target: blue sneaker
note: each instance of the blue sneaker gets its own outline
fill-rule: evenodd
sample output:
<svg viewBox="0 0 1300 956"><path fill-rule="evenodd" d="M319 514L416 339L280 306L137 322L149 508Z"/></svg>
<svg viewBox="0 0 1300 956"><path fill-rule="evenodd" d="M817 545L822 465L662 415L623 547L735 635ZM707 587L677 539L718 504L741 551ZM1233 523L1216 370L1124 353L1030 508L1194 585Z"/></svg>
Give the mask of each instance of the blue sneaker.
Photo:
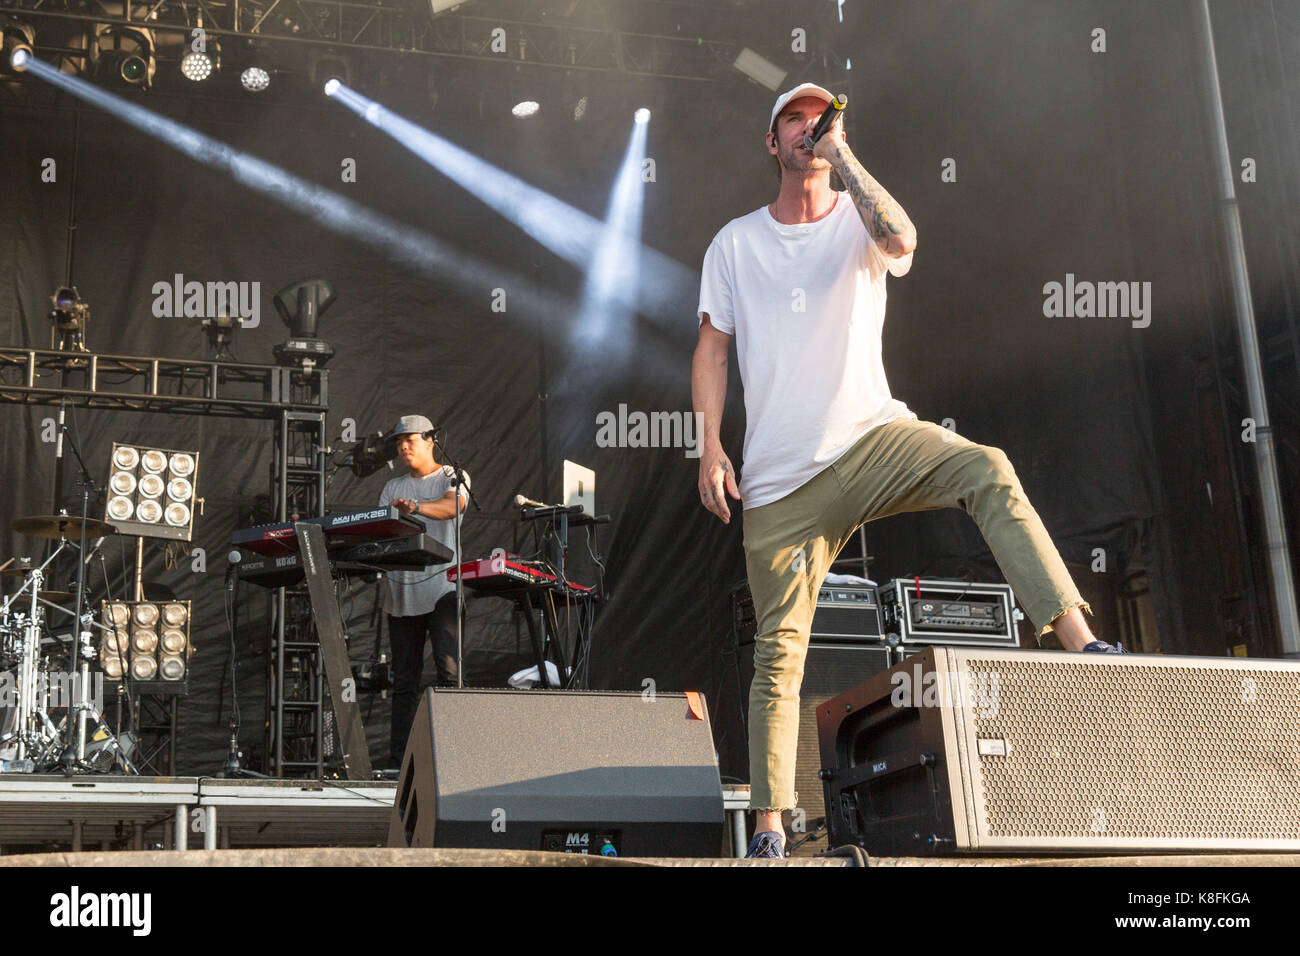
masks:
<svg viewBox="0 0 1300 956"><path fill-rule="evenodd" d="M1088 644L1081 650L1083 652L1106 653L1111 654L1126 654L1130 653L1118 642L1114 645L1098 640Z"/></svg>
<svg viewBox="0 0 1300 956"><path fill-rule="evenodd" d="M747 859L784 859L784 835L771 831L765 831L754 834L745 857Z"/></svg>

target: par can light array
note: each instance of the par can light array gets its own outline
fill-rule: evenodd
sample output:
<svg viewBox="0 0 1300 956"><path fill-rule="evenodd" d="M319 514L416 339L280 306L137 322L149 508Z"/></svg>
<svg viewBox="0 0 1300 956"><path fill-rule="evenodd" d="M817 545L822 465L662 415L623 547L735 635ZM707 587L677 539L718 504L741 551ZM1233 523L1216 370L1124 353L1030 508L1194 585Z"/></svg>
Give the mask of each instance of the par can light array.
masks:
<svg viewBox="0 0 1300 956"><path fill-rule="evenodd" d="M135 446L114 443L110 460L109 495L104 519L126 534L186 541L191 541L198 460L198 453Z"/></svg>
<svg viewBox="0 0 1300 956"><path fill-rule="evenodd" d="M143 602L105 601L101 610L102 623L108 630L101 633L99 663L107 680L121 681L124 675L137 682L156 682L174 683L184 681L188 673L188 662L193 650L189 640L191 607L189 601Z"/></svg>

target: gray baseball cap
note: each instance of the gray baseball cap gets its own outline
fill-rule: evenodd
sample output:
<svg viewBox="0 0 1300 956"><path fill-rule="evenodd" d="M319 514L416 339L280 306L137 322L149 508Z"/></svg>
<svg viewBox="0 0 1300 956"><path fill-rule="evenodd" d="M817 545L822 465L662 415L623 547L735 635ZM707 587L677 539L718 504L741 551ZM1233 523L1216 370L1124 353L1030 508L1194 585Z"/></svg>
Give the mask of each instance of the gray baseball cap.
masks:
<svg viewBox="0 0 1300 956"><path fill-rule="evenodd" d="M420 415L408 415L400 417L390 434L386 437L386 441L392 442L398 437L405 434L424 434L434 431L434 425L427 417Z"/></svg>

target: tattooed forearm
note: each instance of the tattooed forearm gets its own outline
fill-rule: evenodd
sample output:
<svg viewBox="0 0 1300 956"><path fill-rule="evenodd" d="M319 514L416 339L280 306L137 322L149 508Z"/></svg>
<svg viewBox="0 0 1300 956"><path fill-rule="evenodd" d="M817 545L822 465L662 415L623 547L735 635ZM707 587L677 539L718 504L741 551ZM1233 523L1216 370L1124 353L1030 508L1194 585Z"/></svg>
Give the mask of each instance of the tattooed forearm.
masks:
<svg viewBox="0 0 1300 956"><path fill-rule="evenodd" d="M868 173L845 144L839 144L831 161L849 193L868 232L884 253L895 256L905 255L915 244L915 229L906 213L893 197Z"/></svg>

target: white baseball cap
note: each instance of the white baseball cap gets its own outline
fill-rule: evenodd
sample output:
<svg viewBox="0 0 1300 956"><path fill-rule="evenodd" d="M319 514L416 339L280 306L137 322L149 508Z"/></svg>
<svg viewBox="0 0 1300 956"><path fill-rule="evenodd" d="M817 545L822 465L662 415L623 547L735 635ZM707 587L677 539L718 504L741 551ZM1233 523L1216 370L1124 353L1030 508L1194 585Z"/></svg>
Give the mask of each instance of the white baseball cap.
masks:
<svg viewBox="0 0 1300 956"><path fill-rule="evenodd" d="M778 97L772 111L769 126L769 131L774 124L777 117L783 108L791 101L800 97L809 96L818 98L829 104L834 98L833 94L821 87L811 83L804 83L790 90Z"/></svg>

